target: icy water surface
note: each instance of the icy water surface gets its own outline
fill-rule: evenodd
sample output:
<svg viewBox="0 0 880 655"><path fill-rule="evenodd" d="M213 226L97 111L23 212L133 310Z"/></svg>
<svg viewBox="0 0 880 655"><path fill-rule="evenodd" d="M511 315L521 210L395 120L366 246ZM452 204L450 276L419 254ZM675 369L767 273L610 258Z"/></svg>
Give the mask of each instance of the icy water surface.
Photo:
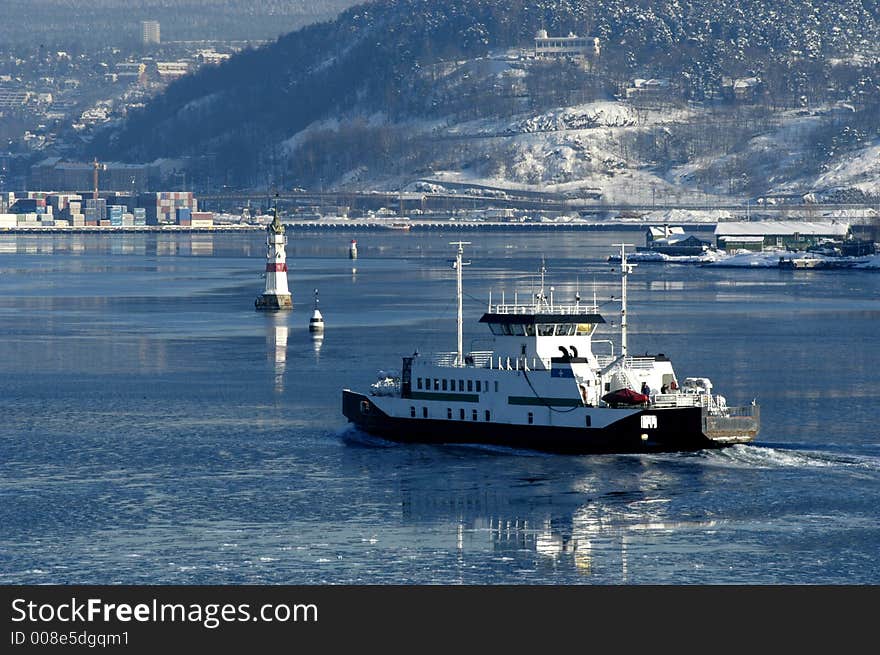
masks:
<svg viewBox="0 0 880 655"><path fill-rule="evenodd" d="M630 350L670 355L680 377L706 375L733 405L759 399L763 428L756 444L693 454L570 457L486 448L391 445L350 429L341 413L341 388L367 389L379 369L398 369L402 354L455 349L455 286L449 241L465 237L471 265L465 269L465 344L479 350L486 345L479 319L488 294L531 294L543 254L556 298L618 295L618 277L604 260L620 240L641 243L641 233L425 233L289 234L294 312L274 315L254 312L253 299L262 289L263 235L0 236L0 583L136 583L207 584L265 583L670 584L719 583L880 583L880 434L875 396L880 359L880 274L867 272L715 270L673 265L640 265L630 279ZM327 327L323 342L313 343L307 328L313 289L318 288ZM360 259L347 259L349 239L358 239ZM611 322L617 306L602 307Z"/></svg>

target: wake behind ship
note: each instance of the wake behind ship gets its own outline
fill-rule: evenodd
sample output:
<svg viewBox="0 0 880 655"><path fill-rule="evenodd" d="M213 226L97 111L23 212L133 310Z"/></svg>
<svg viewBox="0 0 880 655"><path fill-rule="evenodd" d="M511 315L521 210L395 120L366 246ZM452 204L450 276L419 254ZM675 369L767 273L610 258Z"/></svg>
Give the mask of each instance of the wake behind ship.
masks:
<svg viewBox="0 0 880 655"><path fill-rule="evenodd" d="M384 375L366 394L343 389L343 413L359 430L399 442L481 444L574 454L691 451L753 441L759 430L759 408L756 403L740 407L728 406L724 397L713 393L712 382L703 377L678 378L669 359L661 354L632 357L627 349L626 278L632 269L621 246L622 297L619 353L597 354L593 352L593 334L605 320L596 307L579 302L559 304L544 294L543 268L541 290L525 304L490 303L480 320L491 332L494 350L462 352L462 242L458 243L456 263L458 288L458 347L457 352L404 356L399 375Z"/></svg>

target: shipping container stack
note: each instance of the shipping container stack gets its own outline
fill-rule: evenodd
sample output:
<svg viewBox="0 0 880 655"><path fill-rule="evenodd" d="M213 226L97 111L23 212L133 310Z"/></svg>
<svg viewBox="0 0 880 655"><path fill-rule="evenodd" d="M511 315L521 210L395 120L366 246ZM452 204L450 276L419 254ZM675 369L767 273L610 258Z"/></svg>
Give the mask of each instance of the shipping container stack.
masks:
<svg viewBox="0 0 880 655"><path fill-rule="evenodd" d="M213 227L213 212L203 212L193 211L191 214L191 228L208 228Z"/></svg>
<svg viewBox="0 0 880 655"><path fill-rule="evenodd" d="M114 205L107 205L107 215L111 226L116 227L121 227L123 224L123 215L127 207L123 205Z"/></svg>
<svg viewBox="0 0 880 655"><path fill-rule="evenodd" d="M110 222L107 218L107 206L106 199L102 198L95 199L89 197L85 202L86 204L84 214L85 226L109 226Z"/></svg>
<svg viewBox="0 0 880 655"><path fill-rule="evenodd" d="M176 209L185 208L191 211L197 211L197 202L192 192L157 192L138 195L138 205L146 208L146 221L148 225L156 225L177 222Z"/></svg>

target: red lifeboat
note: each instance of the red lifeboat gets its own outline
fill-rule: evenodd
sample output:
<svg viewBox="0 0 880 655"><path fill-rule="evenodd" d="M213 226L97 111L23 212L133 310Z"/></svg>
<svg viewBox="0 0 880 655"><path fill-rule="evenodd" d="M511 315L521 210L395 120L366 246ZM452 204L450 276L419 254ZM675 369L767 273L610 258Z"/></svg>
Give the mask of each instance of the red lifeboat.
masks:
<svg viewBox="0 0 880 655"><path fill-rule="evenodd" d="M606 394L602 396L602 400L610 405L616 406L621 405L643 405L649 403L649 397L643 394L628 388L624 388Z"/></svg>

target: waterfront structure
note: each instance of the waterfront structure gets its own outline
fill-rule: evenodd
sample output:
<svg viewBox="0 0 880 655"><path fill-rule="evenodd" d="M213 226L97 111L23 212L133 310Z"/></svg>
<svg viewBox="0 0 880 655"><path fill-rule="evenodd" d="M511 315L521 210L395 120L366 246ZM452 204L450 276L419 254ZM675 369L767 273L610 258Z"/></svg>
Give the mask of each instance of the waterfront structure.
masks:
<svg viewBox="0 0 880 655"><path fill-rule="evenodd" d="M782 248L803 249L825 240L845 240L851 235L851 227L847 222L831 221L767 221L734 221L717 223L714 233L717 247L729 251L741 249L760 251L766 248Z"/></svg>
<svg viewBox="0 0 880 655"><path fill-rule="evenodd" d="M729 408L725 398L715 393L708 377L689 377L680 382L669 358L662 354L631 356L627 344L626 281L634 266L627 264L625 246L621 245L621 305L619 351L610 341L610 353L594 353L593 334L604 321L595 304L557 303L552 286L546 295L542 265L540 290L521 303L515 294L513 303L491 303L480 320L491 330L494 350L464 351L462 333L462 246L460 242L456 259L458 298L457 352L404 356L399 374L382 373L368 395L344 388L342 395L343 414L361 430L388 439L405 442L472 443L566 453L613 453L699 450L749 442L758 434L759 410L756 404Z"/></svg>
<svg viewBox="0 0 880 655"><path fill-rule="evenodd" d="M265 271L265 289L263 294L256 299L255 306L257 310L285 310L292 309L292 299L288 287L286 256L285 248L286 240L284 227L279 219L276 205L273 220L267 227L267 253Z"/></svg>
<svg viewBox="0 0 880 655"><path fill-rule="evenodd" d="M674 256L688 256L699 255L709 249L711 244L695 235L686 233L683 227L665 225L649 227L646 233L646 246L638 250L656 252Z"/></svg>

